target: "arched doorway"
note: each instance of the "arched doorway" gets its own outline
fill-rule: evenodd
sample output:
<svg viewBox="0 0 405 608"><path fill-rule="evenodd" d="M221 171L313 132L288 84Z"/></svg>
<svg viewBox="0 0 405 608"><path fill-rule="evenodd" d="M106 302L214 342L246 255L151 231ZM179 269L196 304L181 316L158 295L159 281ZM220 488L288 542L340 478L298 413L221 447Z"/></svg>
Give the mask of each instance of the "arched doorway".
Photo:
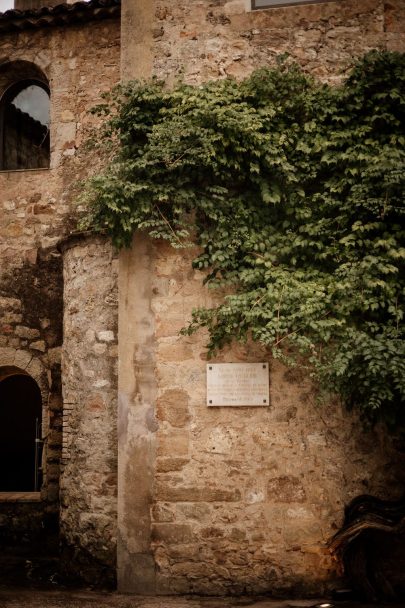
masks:
<svg viewBox="0 0 405 608"><path fill-rule="evenodd" d="M32 492L40 490L41 482L41 447L42 401L41 392L35 380L25 372L16 368L0 368L0 492Z"/></svg>

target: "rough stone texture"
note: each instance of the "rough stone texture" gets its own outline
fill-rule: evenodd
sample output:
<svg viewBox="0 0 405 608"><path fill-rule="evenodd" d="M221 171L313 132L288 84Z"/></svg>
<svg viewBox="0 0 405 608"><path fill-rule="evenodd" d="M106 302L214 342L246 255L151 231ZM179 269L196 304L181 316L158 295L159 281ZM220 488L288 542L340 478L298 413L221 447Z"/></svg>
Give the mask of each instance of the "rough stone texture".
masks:
<svg viewBox="0 0 405 608"><path fill-rule="evenodd" d="M42 514L35 522L45 519L50 511L58 513L60 464L62 440L62 403L60 369L62 337L62 261L55 244L72 226L71 215L76 213L77 181L86 175L97 164L86 155L86 163L81 146L94 121L88 110L99 101L101 93L111 88L119 79L119 20L106 20L88 25L47 28L2 35L0 41L0 98L11 82L28 76L26 61L34 65L29 73L36 77L48 79L51 95L51 168L43 170L0 171L0 366L13 366L28 372L40 385L43 401L44 481L41 493L42 502L34 508ZM24 536L25 514L17 502L14 508L14 530L21 529L21 543ZM98 346L110 348L112 342L104 341ZM93 532L97 537L97 524ZM116 483L112 477L111 488Z"/></svg>
<svg viewBox="0 0 405 608"><path fill-rule="evenodd" d="M117 382L117 264L110 243L104 238L89 238L64 244L64 338L62 359L64 412L62 461L64 468L61 489L61 533L66 552L76 556L76 562L71 573L94 584L98 582L104 585L115 580L116 513L117 487L117 435L116 430ZM83 562L83 570L77 564Z"/></svg>
<svg viewBox="0 0 405 608"><path fill-rule="evenodd" d="M327 540L341 524L344 505L358 494L366 492L386 497L398 495L403 479L397 451L378 429L362 434L356 416L343 411L337 403L318 404L309 381L270 360L270 408L206 408L204 335L188 338L178 336L195 306L212 303L212 295L202 285L202 275L191 268L192 252L179 252L137 236L132 250L120 254L119 344L117 349L117 263L109 245L102 239L76 240L65 249L65 292L63 364L64 422L62 496L62 530L66 556L78 574L94 583L113 580L117 529L116 426L117 351L120 361L118 532L120 589L149 593L204 593L318 592L332 584L340 574L327 548ZM60 272L55 243L68 231L76 181L97 164L83 153L80 146L93 119L85 113L118 78L119 24L111 20L86 27L52 28L4 36L0 42L0 58L35 62L49 80L51 91L51 170L0 173L0 365L26 369L38 382L46 397L53 390L46 416L54 416L55 467L59 463L60 431L60 389L57 384L60 349ZM160 76L170 83L181 71L190 84L230 75L241 78L259 66L273 64L277 54L288 52L308 71L325 80L337 83L353 58L372 48L403 49L404 1L352 0L248 12L245 0L123 0L121 70L122 78ZM235 362L266 361L265 353L251 345L231 348L216 361ZM49 500L57 501L57 470L52 468L55 483L45 485ZM1 61L0 87L6 84Z"/></svg>
<svg viewBox="0 0 405 608"><path fill-rule="evenodd" d="M142 510L149 499L151 516L119 528L124 538L117 555L127 569L120 582L120 590L143 592L137 576L138 562L132 560L127 541L138 534L151 539L154 561L146 547L144 564L159 593L220 593L314 591L332 586L340 574L326 544L342 522L344 505L361 492L394 497L400 493L404 479L400 455L378 429L363 433L356 415L345 412L336 401L320 405L308 380L270 360L270 408L210 408L206 406L205 352L203 334L191 338L179 337L178 332L190 318L192 307L212 304L212 296L201 284L202 276L191 268L192 253L177 252L160 243L148 248L150 290L128 290L133 265L127 252L120 259L120 312L127 320L142 300L142 316L121 328L125 346L120 352L127 361L138 361L143 348L136 323L154 329L148 340L157 366L154 379L137 364L120 376L120 388L129 396L131 384L156 391L156 400L148 403L160 426L148 444L139 440L137 453L127 449L131 440L125 433L120 438L120 450L125 455L127 468L146 461L155 470L143 495ZM153 3L142 0L125 0L123 6L121 70L123 79L156 75L171 84L180 73L189 84L233 75L241 79L257 67L274 64L278 54L288 53L315 77L338 84L354 59L372 48L404 50L404 0L388 3L378 0L349 0L248 12L246 0L160 0ZM217 362L264 362L267 355L252 345L229 348ZM124 514L139 509L136 493L129 491L128 479L120 475L122 500L118 507ZM126 409L140 407L136 390ZM150 445L154 445L155 460L150 458Z"/></svg>
<svg viewBox="0 0 405 608"><path fill-rule="evenodd" d="M31 62L43 71L49 82L51 91L51 170L16 171L0 172L1 211L0 226L0 257L2 261L2 271L9 266L21 265L25 260L35 265L39 246L46 249L55 245L67 228L67 218L77 208L71 206L77 195L77 181L88 174L92 164L83 161L80 147L95 119L88 111L100 100L101 93L110 89L119 80L119 23L115 20L108 20L83 27L53 28L3 35L0 41L0 55L2 62L0 84L4 86L15 77L14 62L23 61Z"/></svg>
<svg viewBox="0 0 405 608"><path fill-rule="evenodd" d="M177 252L162 244L155 245L151 308L156 329L157 418L159 423L154 504L152 510L152 541L157 568L157 589L161 592L193 592L210 594L284 592L291 590L312 593L330 587L340 574L327 548L327 542L342 523L344 505L360 493L397 496L404 481L400 455L379 430L363 432L356 415L345 412L337 402L319 404L307 378L270 360L270 407L207 408L205 394L206 382L204 336L180 337L177 329L188 322L193 306L212 303L212 296L201 284L202 275L191 268L192 253ZM253 345L238 346L228 350L213 362L258 362L267 360L265 353Z"/></svg>
<svg viewBox="0 0 405 608"><path fill-rule="evenodd" d="M275 8L248 12L249 0L219 0L215 2L207 0L160 0L155 2L155 17L151 33L154 51L153 73L171 82L181 72L188 83L195 83L228 76L242 78L256 68L273 64L277 55L287 53L310 73L324 80L340 81L342 71L346 70L354 58L373 48L400 50L404 48L404 26L405 2L401 0L387 3L382 0L345 0L307 5Z"/></svg>
<svg viewBox="0 0 405 608"><path fill-rule="evenodd" d="M62 337L62 273L60 257L51 251L37 247L35 255L35 262L31 262L26 259L12 258L13 265L2 262L0 269L0 377L2 367L13 366L16 371L21 370L28 372L41 388L43 409L42 414L42 437L44 441L43 458L43 482L41 490L42 499L47 503L52 503L57 511L58 496L61 429L60 348ZM0 219L0 232L4 215ZM0 243L4 239L0 235Z"/></svg>

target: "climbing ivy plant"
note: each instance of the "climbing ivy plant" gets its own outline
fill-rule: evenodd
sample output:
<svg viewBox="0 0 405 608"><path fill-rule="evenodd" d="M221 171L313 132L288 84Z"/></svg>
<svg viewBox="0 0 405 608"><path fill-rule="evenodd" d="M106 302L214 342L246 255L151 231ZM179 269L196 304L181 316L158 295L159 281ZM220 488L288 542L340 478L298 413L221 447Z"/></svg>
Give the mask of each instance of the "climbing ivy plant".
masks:
<svg viewBox="0 0 405 608"><path fill-rule="evenodd" d="M289 364L305 366L323 387L340 394L348 406L357 406L368 421L383 418L390 426L404 423L405 366L403 325L405 234L403 195L404 175L405 55L373 51L360 60L342 85L335 87L316 82L297 67L283 62L277 68L259 70L242 82L227 79L195 87L181 84L170 89L156 79L146 83L134 82L114 90L94 112L107 117L96 144L110 160L104 173L91 179L84 195L88 213L81 226L109 233L117 247L128 246L136 229L146 231L154 238L168 240L175 247L184 247L193 242L201 247L193 266L204 271L208 285L227 289L219 306L194 310L191 324L182 331L190 335L201 327L208 327L210 355L233 340L258 342Z"/></svg>

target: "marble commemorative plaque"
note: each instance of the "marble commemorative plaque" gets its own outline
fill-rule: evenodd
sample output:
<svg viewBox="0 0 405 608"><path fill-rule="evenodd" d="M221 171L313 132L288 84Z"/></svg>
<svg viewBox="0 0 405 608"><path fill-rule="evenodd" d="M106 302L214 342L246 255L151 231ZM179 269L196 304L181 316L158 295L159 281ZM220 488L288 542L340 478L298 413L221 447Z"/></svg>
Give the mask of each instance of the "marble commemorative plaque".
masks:
<svg viewBox="0 0 405 608"><path fill-rule="evenodd" d="M269 372L268 363L231 363L211 364L207 364L207 406L269 406Z"/></svg>

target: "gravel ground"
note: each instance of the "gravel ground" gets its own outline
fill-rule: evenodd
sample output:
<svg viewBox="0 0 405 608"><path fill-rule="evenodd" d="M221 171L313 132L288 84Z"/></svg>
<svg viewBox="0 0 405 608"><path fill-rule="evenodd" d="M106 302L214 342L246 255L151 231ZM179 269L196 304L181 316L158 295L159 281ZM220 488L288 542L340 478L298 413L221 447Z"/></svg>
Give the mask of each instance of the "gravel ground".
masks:
<svg viewBox="0 0 405 608"><path fill-rule="evenodd" d="M334 602L320 598L319 600L271 600L263 598L212 598L188 597L149 597L131 596L112 593L97 593L89 591L65 591L59 590L51 591L0 589L0 608L136 608L240 608L244 607L253 608L305 608L320 607L324 604L336 608L383 608L382 604L370 606L371 605L348 602ZM405 608L405 603L395 605L390 604L389 608Z"/></svg>

